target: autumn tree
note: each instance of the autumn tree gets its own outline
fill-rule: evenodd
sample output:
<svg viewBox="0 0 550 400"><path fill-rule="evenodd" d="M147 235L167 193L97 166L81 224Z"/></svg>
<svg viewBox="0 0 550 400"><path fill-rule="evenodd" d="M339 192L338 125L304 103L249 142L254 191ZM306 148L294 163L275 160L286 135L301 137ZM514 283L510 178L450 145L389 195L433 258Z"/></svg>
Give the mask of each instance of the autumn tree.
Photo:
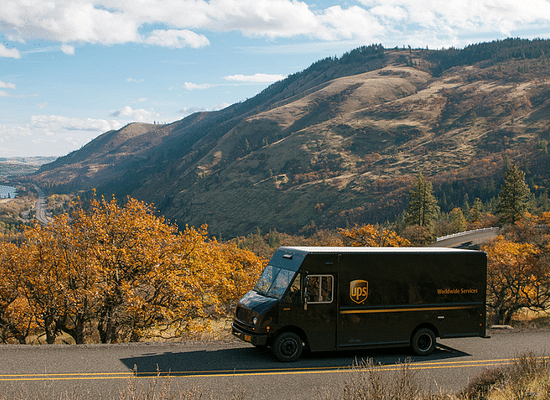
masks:
<svg viewBox="0 0 550 400"><path fill-rule="evenodd" d="M494 309L498 323L508 323L515 313L521 309L526 308L536 311L547 311L550 306L550 213L544 213L540 216L535 216L526 212L521 220L516 221L513 225L508 225L500 230L501 235L495 240L481 247L488 254L488 305Z"/></svg>
<svg viewBox="0 0 550 400"><path fill-rule="evenodd" d="M219 244L214 242L214 247L215 253L212 260L217 267L217 274L212 276L209 284L216 296L218 308L223 312L229 310L233 310L237 300L244 296L256 283L260 275L267 263L267 259L257 257L253 252L243 249L239 249L235 243L231 243Z"/></svg>
<svg viewBox="0 0 550 400"><path fill-rule="evenodd" d="M43 227L37 223L32 227L25 230L25 241L21 248L21 258L14 271L20 278L20 287L32 310L36 321L46 334L46 343L54 343L56 337L62 331L62 327L70 317L71 310L69 292L73 283L71 279L67 259L72 259L74 253L69 244L63 241L72 235L57 230L67 222L55 219L52 225Z"/></svg>
<svg viewBox="0 0 550 400"><path fill-rule="evenodd" d="M5 343L13 338L21 344L25 344L28 336L35 327L34 316L26 298L22 295L20 285L20 277L14 269L14 267L20 264L20 249L12 243L6 242L0 242L0 340Z"/></svg>
<svg viewBox="0 0 550 400"><path fill-rule="evenodd" d="M339 229L343 241L346 246L352 246L357 247L361 246L370 247L402 247L411 246L410 241L401 237L393 230L379 226L369 224L361 226L357 226L349 229Z"/></svg>
<svg viewBox="0 0 550 400"><path fill-rule="evenodd" d="M438 211L437 201L435 197L432 193L433 188L431 182L425 179L421 173L418 174L409 193L409 201L405 216L405 223L410 226L418 225L424 227L429 227L436 216Z"/></svg>
<svg viewBox="0 0 550 400"><path fill-rule="evenodd" d="M424 246L432 242L433 242L434 238L432 233L427 227L418 225L409 226L404 229L400 232L400 236L404 238L410 242L412 246Z"/></svg>
<svg viewBox="0 0 550 400"><path fill-rule="evenodd" d="M505 181L498 196L498 201L496 207L496 213L500 218L501 224L512 224L521 219L527 210L528 208L528 200L530 195L530 191L525 181L525 173L515 165L512 165L505 175Z"/></svg>
<svg viewBox="0 0 550 400"><path fill-rule="evenodd" d="M482 248L487 254L488 260L487 277L488 283L487 304L495 312L495 323L500 324L509 324L514 314L520 309L535 307L537 288L539 284L536 270L538 250L530 243L517 243L500 236Z"/></svg>
<svg viewBox="0 0 550 400"><path fill-rule="evenodd" d="M99 272L99 303L97 307L98 329L102 343L108 343L124 340L136 341L143 337L148 329L160 325L171 328L178 334L191 327L194 320L204 316L206 286L202 284L208 276L215 272L210 270L208 254L203 248L207 239L206 226L200 229L188 228L180 234L175 225L170 225L161 217L155 216L153 207L131 198L122 208L114 198L110 201L95 199L91 200L89 212L80 207L74 215L75 234L85 248L89 261Z"/></svg>
<svg viewBox="0 0 550 400"><path fill-rule="evenodd" d="M94 198L88 204L77 203L71 215L63 214L55 217L47 227L37 224L26 229L20 248L5 246L0 254L0 329L21 341L22 321L32 328L32 323L45 334L47 343L53 343L61 331L71 335L77 343L84 343L90 330L96 329L102 342L136 341L153 336L174 337L184 332L202 330L213 312L222 312L252 287L266 261L236 246L220 244L214 239L209 239L206 226L197 229L188 227L182 232L157 215L153 207L131 198L122 207L114 198L110 201Z"/></svg>

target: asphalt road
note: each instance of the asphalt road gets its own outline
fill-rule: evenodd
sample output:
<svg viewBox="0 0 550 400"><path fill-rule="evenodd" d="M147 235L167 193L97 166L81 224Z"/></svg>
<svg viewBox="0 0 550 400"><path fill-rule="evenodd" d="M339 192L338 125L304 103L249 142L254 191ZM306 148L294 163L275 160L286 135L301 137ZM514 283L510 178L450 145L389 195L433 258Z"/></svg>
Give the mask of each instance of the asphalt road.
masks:
<svg viewBox="0 0 550 400"><path fill-rule="evenodd" d="M495 228L482 229L468 232L463 232L443 238L439 238L437 242L430 244L429 247L449 247L456 248L477 249L479 245L497 237L499 233L499 229L495 227Z"/></svg>
<svg viewBox="0 0 550 400"><path fill-rule="evenodd" d="M156 390L160 392L168 383L174 391L192 390L207 393L206 398L227 399L234 398L257 399L307 399L337 398L342 395L343 385L358 373L349 368L359 361L372 359L375 364L380 363L384 374L393 373L406 358L411 358L411 368L425 390L440 391L460 391L473 378L486 368L509 363L516 356L530 352L539 355L550 355L550 331L493 331L491 339L473 338L440 340L438 349L428 357L412 356L408 349L391 349L371 351L332 353L307 353L296 363L278 363L269 351L256 349L245 343L236 342L226 343L154 343L103 345L70 345L34 346L0 345L0 399L89 399L116 399L136 387L144 393L157 384Z"/></svg>
<svg viewBox="0 0 550 400"><path fill-rule="evenodd" d="M49 223L46 214L45 197L44 193L38 186L34 185L36 190L38 194L38 197L34 207L35 213L35 218L41 223L46 225Z"/></svg>

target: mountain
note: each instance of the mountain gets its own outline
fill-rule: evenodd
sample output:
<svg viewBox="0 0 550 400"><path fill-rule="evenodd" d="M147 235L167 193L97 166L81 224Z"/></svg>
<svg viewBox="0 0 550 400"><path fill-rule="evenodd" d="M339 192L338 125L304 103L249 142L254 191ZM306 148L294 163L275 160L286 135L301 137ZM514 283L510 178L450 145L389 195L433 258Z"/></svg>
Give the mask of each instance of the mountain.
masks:
<svg viewBox="0 0 550 400"><path fill-rule="evenodd" d="M272 85L251 99L219 111L198 113L168 125L130 124L119 130L106 132L79 150L42 167L31 179L54 192L86 191L96 187L98 193L124 198L128 195L152 203L168 218L183 226L208 224L210 233L227 238L248 233L258 227L264 231L275 229L289 233L356 223L393 221L404 210L410 184L419 171L430 179L445 212L477 197L486 202L497 194L505 171L510 163L518 163L527 170L532 190L541 194L548 186L550 175L547 147L550 131L550 41L538 40L507 39L502 41L472 45L463 49L429 50L404 48L386 49L379 45L358 48L340 57L322 59L306 69Z"/></svg>

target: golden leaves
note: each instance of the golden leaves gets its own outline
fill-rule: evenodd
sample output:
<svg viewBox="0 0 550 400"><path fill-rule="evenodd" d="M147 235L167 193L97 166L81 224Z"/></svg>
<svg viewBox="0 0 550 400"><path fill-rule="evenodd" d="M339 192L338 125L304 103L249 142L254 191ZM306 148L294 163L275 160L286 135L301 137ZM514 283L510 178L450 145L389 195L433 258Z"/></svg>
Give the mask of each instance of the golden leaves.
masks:
<svg viewBox="0 0 550 400"><path fill-rule="evenodd" d="M7 291L11 291L29 307L19 306L22 315L30 309L33 321L45 334L48 342L53 342L60 332L67 332L78 343L83 343L91 330L95 330L102 342L136 340L158 334L162 331L176 333L203 329L198 320L213 312L218 312L239 298L252 287L265 262L249 251L238 249L235 245L221 244L208 237L207 227L188 227L182 232L155 214L154 207L131 198L122 206L114 199L94 198L86 206L78 202L71 215L64 214L56 217L49 226L34 225L24 231L25 241L19 246L4 246L1 256L19 262L1 262L0 289L3 299L9 297ZM7 315L8 304L0 303L0 316ZM6 332L9 325L0 319L0 327ZM19 277L16 283L6 279L7 275Z"/></svg>
<svg viewBox="0 0 550 400"><path fill-rule="evenodd" d="M481 248L487 253L488 261L488 284L487 303L494 310L496 323L505 324L509 323L514 313L523 308L529 308L533 310L546 310L550 304L550 229L547 223L549 215L545 212L540 218L526 213L524 218L512 225L502 230L504 233Z"/></svg>
<svg viewBox="0 0 550 400"><path fill-rule="evenodd" d="M339 231L342 236L345 245L357 247L361 246L370 247L404 247L411 246L410 241L401 237L398 234L392 230L375 225L367 224L368 225L358 226L348 229L339 229Z"/></svg>

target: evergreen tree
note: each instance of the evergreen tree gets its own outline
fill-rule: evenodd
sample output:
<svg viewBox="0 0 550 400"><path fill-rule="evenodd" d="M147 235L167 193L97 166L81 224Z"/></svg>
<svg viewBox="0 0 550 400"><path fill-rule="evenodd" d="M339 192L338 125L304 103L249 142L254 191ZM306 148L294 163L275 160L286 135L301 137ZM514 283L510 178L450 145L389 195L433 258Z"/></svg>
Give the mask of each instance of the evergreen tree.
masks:
<svg viewBox="0 0 550 400"><path fill-rule="evenodd" d="M413 183L413 187L409 193L409 202L405 217L406 224L410 226L417 225L427 227L431 225L431 221L437 216L438 210L437 201L435 197L432 193L432 186L431 182L427 181L421 173L419 173Z"/></svg>
<svg viewBox="0 0 550 400"><path fill-rule="evenodd" d="M465 231L466 229L466 219L462 211L462 209L458 208L454 208L449 215L450 222L452 227L453 233Z"/></svg>
<svg viewBox="0 0 550 400"><path fill-rule="evenodd" d="M505 181L498 196L498 201L496 207L496 213L499 217L502 224L512 224L521 219L527 210L530 191L525 181L525 173L515 165L512 165L505 175Z"/></svg>
<svg viewBox="0 0 550 400"><path fill-rule="evenodd" d="M478 222L481 220L481 216L483 212L483 205L480 199L478 198L477 197L474 201L472 208L469 214L470 218L470 222Z"/></svg>

